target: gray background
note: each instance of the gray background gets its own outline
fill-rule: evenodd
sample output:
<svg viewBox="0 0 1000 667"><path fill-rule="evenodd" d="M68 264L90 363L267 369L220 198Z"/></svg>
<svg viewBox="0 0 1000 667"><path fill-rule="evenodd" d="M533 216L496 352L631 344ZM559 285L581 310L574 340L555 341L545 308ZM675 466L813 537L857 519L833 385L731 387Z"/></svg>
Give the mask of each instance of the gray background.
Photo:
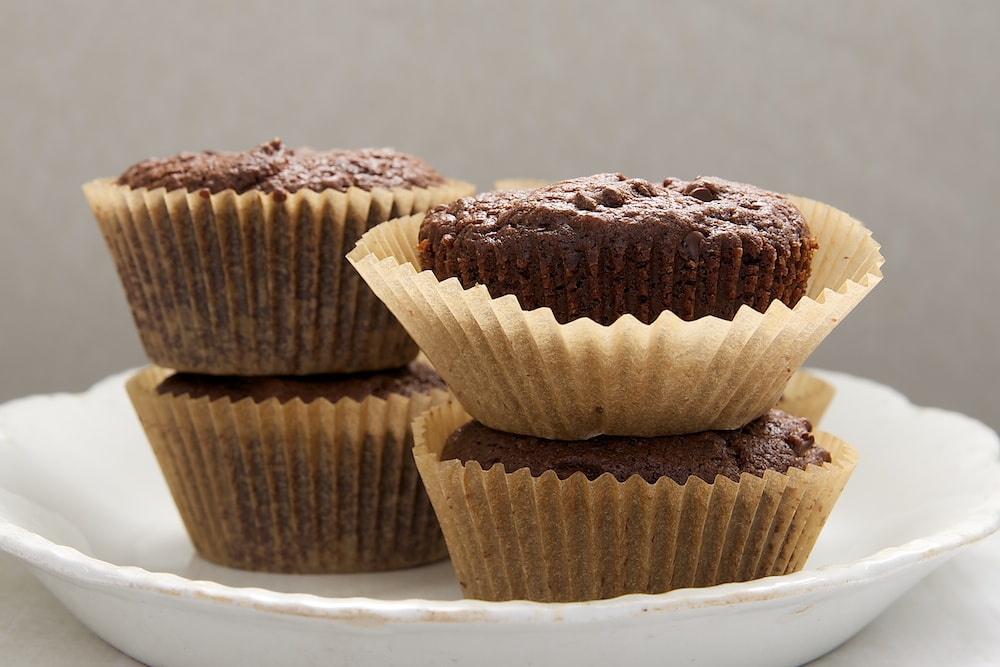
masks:
<svg viewBox="0 0 1000 667"><path fill-rule="evenodd" d="M1000 180L1000 2L874 2L726 1L687 3L498 1L325 3L198 2L94 2L0 3L0 369L0 400L41 392L82 390L105 375L145 361L116 275L79 187L90 178L116 175L132 162L185 150L240 150L277 136L294 146L334 147L391 146L422 156L445 173L485 186L502 177L562 178L612 170L651 179L712 174L823 200L863 219L883 246L886 278L809 360L810 365L862 375L895 386L920 404L958 409L999 428L1000 360L995 341L1000 330L996 293L1000 280L996 195Z"/></svg>

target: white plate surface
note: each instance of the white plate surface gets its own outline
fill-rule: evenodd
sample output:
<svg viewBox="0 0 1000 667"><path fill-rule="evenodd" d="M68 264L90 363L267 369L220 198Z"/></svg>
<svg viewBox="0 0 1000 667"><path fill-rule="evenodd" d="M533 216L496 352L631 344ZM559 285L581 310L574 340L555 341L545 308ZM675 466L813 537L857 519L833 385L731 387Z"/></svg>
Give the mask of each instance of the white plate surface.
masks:
<svg viewBox="0 0 1000 667"><path fill-rule="evenodd" d="M819 540L804 572L738 584L573 604L502 603L462 600L449 563L377 575L286 576L239 572L211 565L195 555L122 387L127 374L114 375L83 394L34 396L0 406L0 548L26 562L50 591L87 626L120 650L150 665L176 666L265 665L513 665L574 664L797 665L828 652L855 634L907 590L961 548L982 539L1000 527L1000 465L997 435L980 423L956 413L913 406L897 392L873 382L841 374L820 372L838 391L821 427L855 444L862 460Z"/></svg>

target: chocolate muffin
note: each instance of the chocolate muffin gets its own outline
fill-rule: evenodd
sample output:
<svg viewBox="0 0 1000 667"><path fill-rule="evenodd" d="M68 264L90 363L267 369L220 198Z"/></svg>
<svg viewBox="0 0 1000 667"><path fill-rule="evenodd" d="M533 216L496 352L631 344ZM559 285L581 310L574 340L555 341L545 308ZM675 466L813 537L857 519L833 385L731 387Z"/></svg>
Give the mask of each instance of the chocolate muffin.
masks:
<svg viewBox="0 0 1000 667"><path fill-rule="evenodd" d="M857 452L844 441L821 431L810 432L808 422L777 412L732 433L714 433L651 439L645 444L638 438L602 438L587 442L557 443L500 433L472 424L460 405L449 402L428 410L414 422L415 462L441 524L459 582L465 597L488 600L524 599L548 602L594 600L634 593L659 593L678 588L707 586L793 572L803 567L819 534L857 462Z"/></svg>
<svg viewBox="0 0 1000 667"><path fill-rule="evenodd" d="M491 429L476 421L468 422L449 435L441 454L442 460L457 459L465 463L476 461L486 471L499 462L509 473L525 467L536 477L551 469L562 480L579 471L592 481L607 472L623 483L634 474L652 484L663 476L683 485L692 475L710 483L720 475L737 482L744 472L760 477L769 469L784 474L790 466L803 469L808 465L821 465L830 461L829 453L816 446L809 421L778 410L772 411L737 430L711 431L672 436L646 437L604 435L581 441L546 440L538 437L512 434Z"/></svg>
<svg viewBox="0 0 1000 667"><path fill-rule="evenodd" d="M374 371L403 366L417 356L417 345L343 258L365 231L391 218L417 213L475 191L469 183L445 178L423 160L389 149L328 150L288 148L276 139L246 152L183 153L163 159L144 160L126 169L117 179L96 179L83 188L113 258L148 359L155 364L185 372L226 375L296 375Z"/></svg>
<svg viewBox="0 0 1000 667"><path fill-rule="evenodd" d="M601 324L610 324L626 313L647 324L666 310L687 321L709 315L731 320L743 304L762 312L776 299L792 307L805 293L812 256L817 245L802 214L789 199L753 186L705 176L690 182L667 178L661 185L616 174L599 174L529 190L496 191L439 206L425 214L419 233L419 256L422 269L431 269L440 281L455 276L466 289L483 283L493 297L514 293L524 310L549 307L560 324L586 316Z"/></svg>
<svg viewBox="0 0 1000 667"><path fill-rule="evenodd" d="M342 376L277 377L258 378L176 374L158 367L149 367L127 381L127 390L196 551L203 559L226 566L256 571L300 573L370 572L410 567L442 559L447 553L441 530L418 475L412 455L412 420L426 409L451 400L442 380L430 367L416 362L392 371Z"/></svg>
<svg viewBox="0 0 1000 667"><path fill-rule="evenodd" d="M675 264L650 262L653 252L637 230L660 228L642 215L634 222L606 224L600 216L606 205L585 216L570 199L578 197L586 210L585 194L572 181L536 190L514 190L465 199L430 213L391 220L367 232L347 257L368 284L402 322L460 402L477 421L498 430L560 440L588 439L599 434L657 436L739 428L774 408L790 378L819 344L882 279L880 247L863 223L827 204L791 195L774 203L791 205L802 214L817 245L801 240L800 258L815 247L806 294L791 307L780 300L771 301L763 311L741 306L732 319L708 316L686 321L666 311L648 323L638 320L653 317L649 284L666 284L666 271L697 273L685 242L674 253ZM611 183L605 196L614 204L616 191L628 202L614 211L644 211L646 207L685 210L725 204L683 194L672 180L666 186L636 185L614 174L583 179L595 193L599 183ZM549 308L526 309L513 292L495 297L486 274L499 274L503 260L520 257L504 275L516 283L545 286L557 302L585 304L604 312L560 323ZM584 233L612 244L613 254L595 244L592 256L567 251L561 236L576 238L582 234L544 218L534 234L518 225L506 225L507 212L526 211L520 222L528 221L535 202L553 200L549 208L581 224ZM466 288L458 277L439 278L441 267L423 268L442 247L446 255L462 244L466 232L479 246L456 267L481 282ZM605 302L623 302L635 295L648 295L637 316L617 316L620 310L605 307ZM748 276L758 268L758 287L762 286L760 267L743 266L748 252L740 240L740 270ZM692 235L701 261L707 257L701 238L712 239L711 231ZM735 223L720 224L721 237L736 243ZM461 227L451 210L478 221ZM761 232L780 235L778 224ZM689 295L701 288L683 282ZM547 243L552 251L528 252ZM583 273L581 280L562 278Z"/></svg>

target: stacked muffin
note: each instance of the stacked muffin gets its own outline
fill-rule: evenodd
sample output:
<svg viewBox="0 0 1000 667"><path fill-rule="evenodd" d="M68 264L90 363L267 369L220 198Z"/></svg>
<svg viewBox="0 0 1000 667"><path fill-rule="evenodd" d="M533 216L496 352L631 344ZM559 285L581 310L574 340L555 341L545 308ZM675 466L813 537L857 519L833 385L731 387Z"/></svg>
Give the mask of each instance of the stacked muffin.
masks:
<svg viewBox="0 0 1000 667"><path fill-rule="evenodd" d="M800 569L857 459L852 448L832 435L812 431L809 422L773 409L790 377L821 340L881 278L878 246L859 222L829 207L714 178L656 183L601 173L532 190L486 193L380 226L365 235L348 257L373 289L402 320L462 404L432 409L415 424L417 465L441 523L465 595L484 599L583 600L748 579Z"/></svg>
<svg viewBox="0 0 1000 667"><path fill-rule="evenodd" d="M334 150L289 149L276 140L244 153L189 153L137 163L116 179L97 179L83 187L121 278L150 365L126 384L193 543L202 557L230 567L283 572L348 572L408 567L441 558L447 553L438 526L413 466L411 420L426 409L450 397L438 373L415 359L419 350L403 328L343 258L365 231L386 220L417 213L473 192L471 184L444 178L422 160L390 149Z"/></svg>

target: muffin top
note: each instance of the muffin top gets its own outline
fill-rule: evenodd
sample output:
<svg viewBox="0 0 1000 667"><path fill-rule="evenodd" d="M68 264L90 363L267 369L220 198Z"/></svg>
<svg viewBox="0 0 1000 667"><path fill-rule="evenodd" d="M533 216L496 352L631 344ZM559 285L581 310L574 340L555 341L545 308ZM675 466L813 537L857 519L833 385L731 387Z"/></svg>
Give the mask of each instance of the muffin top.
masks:
<svg viewBox="0 0 1000 667"><path fill-rule="evenodd" d="M755 186L712 177L700 177L690 182L668 177L660 184L612 173L602 174L566 180L531 190L502 190L460 199L438 207L426 216L427 223L439 226L454 236L456 244L463 240L490 237L497 242L506 236L542 233L565 235L613 225L674 226L696 231L709 238L734 231L750 232L777 240L802 237L809 234L808 226L798 209L786 198Z"/></svg>
<svg viewBox="0 0 1000 667"><path fill-rule="evenodd" d="M231 189L240 194L254 189L283 196L305 188L319 192L328 189L344 191L353 186L369 192L372 188L427 188L445 184L445 178L431 166L419 158L388 148L319 151L309 148L286 148L278 138L245 152L218 152L182 153L168 158L144 160L126 169L118 179L117 184L134 188L165 188L169 190L184 189L192 191L206 190L213 194Z"/></svg>
<svg viewBox="0 0 1000 667"><path fill-rule="evenodd" d="M666 309L686 320L712 314L730 320L743 303L762 311L776 298L792 306L804 293L815 243L805 219L791 200L751 185L705 176L689 182L669 178L658 184L609 172L563 181L533 190L498 191L460 199L427 212L421 224L418 249L422 269L431 269L439 280L457 276L465 288L483 283L494 297L515 293L524 309L549 306L559 323L586 316L606 325L628 312L647 324Z"/></svg>
<svg viewBox="0 0 1000 667"><path fill-rule="evenodd" d="M426 364L414 361L402 368L384 371L336 375L276 376L249 377L245 376L218 376L184 373L176 373L163 380L156 388L157 394L178 397L185 395L192 399L207 397L211 401L227 398L234 402L248 398L260 403L273 398L284 403L296 398L308 403L321 399L336 402L344 398L350 398L359 402L369 396L385 399L391 394L410 395L414 393L428 393L434 389L447 390L446 385L436 371Z"/></svg>
<svg viewBox="0 0 1000 667"><path fill-rule="evenodd" d="M815 445L810 422L779 410L773 410L735 431L708 431L684 435L653 437L615 436L604 435L581 441L560 441L507 433L488 428L477 421L470 421L449 435L441 455L442 460L457 459L463 462L478 461L485 471L497 463L504 464L506 472L528 467L534 477L552 469L561 480L579 471L592 481L606 472L623 482L635 474L652 483L665 475L681 485L693 475L711 483L719 475L738 481L743 471L761 477L767 469L784 474L791 467L804 469L808 464L820 465L831 460L827 451Z"/></svg>

